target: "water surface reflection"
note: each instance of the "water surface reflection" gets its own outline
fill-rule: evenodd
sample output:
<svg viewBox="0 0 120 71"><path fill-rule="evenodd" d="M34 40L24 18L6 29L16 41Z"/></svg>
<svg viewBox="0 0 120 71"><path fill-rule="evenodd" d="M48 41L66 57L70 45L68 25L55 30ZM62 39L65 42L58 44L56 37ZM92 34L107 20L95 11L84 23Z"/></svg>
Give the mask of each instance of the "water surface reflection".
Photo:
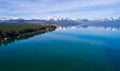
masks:
<svg viewBox="0 0 120 71"><path fill-rule="evenodd" d="M44 35L40 35L38 34L37 36L31 35L33 36L27 36L20 39L10 40L9 43L5 43L10 45L2 45L0 49L0 71L120 71L120 67L119 69L120 63L120 43L119 45L120 39L120 31L118 30L113 30L109 29L105 30L100 30L96 28L98 27L88 26L90 27L69 26L67 27L60 27L55 30L55 31L43 34Z"/></svg>

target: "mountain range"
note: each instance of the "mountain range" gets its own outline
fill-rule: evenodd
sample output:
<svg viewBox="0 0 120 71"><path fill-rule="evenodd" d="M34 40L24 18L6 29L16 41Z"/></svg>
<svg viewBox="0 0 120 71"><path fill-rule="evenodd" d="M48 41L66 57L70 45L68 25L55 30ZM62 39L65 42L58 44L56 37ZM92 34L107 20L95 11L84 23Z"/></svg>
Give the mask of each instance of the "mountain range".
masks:
<svg viewBox="0 0 120 71"><path fill-rule="evenodd" d="M43 24L60 24L66 26L72 26L76 25L85 26L83 27L88 26L99 26L110 27L108 26L113 27L120 27L120 18L111 17L105 18L99 18L91 20L87 19L74 18L60 17L54 16L56 17L51 17L40 19L29 19L15 18L0 18L0 23L16 23L21 24L30 23L34 24L35 23L40 24L38 23Z"/></svg>

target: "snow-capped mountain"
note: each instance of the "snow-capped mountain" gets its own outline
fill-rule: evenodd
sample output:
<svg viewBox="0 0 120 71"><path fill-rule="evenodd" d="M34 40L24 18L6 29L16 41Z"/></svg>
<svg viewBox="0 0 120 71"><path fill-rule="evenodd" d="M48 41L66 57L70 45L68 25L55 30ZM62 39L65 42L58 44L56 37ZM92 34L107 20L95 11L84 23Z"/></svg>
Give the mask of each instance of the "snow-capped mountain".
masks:
<svg viewBox="0 0 120 71"><path fill-rule="evenodd" d="M105 18L99 18L91 20L87 19L82 19L78 18L74 19L76 18L73 19L65 17L61 17L53 16L55 17L51 17L40 19L29 19L15 18L0 18L0 24L5 23L3 24L7 23L11 23L12 25L12 23L21 24L27 24L25 23L34 24L59 24L63 26L77 26L78 25L82 27L86 27L90 26L95 27L102 27L106 28L110 27L115 28L120 28L120 18L111 17Z"/></svg>
<svg viewBox="0 0 120 71"><path fill-rule="evenodd" d="M93 23L97 24L102 22L102 24L105 23L103 24L108 23L113 23L111 24L116 23L120 23L120 18L111 17L105 18L99 18L91 20L87 19L73 18L64 17L52 16L54 17L50 17L41 19L29 19L15 18L0 18L0 23L42 23L40 24L45 23L49 24L47 23L52 24L63 24L61 25L65 24L63 25L70 25L68 24L72 25L79 24L84 24Z"/></svg>
<svg viewBox="0 0 120 71"><path fill-rule="evenodd" d="M52 20L56 21L63 20L73 20L73 19L66 17L53 16L54 17L50 17L43 19L46 20Z"/></svg>
<svg viewBox="0 0 120 71"><path fill-rule="evenodd" d="M48 20L56 21L60 21L65 20L72 21L70 20L74 21L79 22L77 21L82 22L96 21L113 21L120 20L120 18L113 17L103 18L97 18L92 20L86 19L74 18L64 17L54 16L52 17L45 18L37 19L25 19L13 17L14 18L0 18L0 21L4 21L13 20L41 20L50 21Z"/></svg>
<svg viewBox="0 0 120 71"><path fill-rule="evenodd" d="M120 18L113 17L110 17L106 18L98 18L91 21L116 21L120 20Z"/></svg>

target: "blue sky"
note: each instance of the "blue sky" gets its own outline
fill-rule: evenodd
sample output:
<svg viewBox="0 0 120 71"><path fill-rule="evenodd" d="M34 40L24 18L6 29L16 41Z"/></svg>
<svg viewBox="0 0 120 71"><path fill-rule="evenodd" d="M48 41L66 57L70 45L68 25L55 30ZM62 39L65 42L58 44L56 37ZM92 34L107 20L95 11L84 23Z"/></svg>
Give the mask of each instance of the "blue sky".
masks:
<svg viewBox="0 0 120 71"><path fill-rule="evenodd" d="M0 15L1 19L3 17L12 17L29 18L43 18L51 16L58 16L65 17L82 18L90 18L107 17L120 17L120 0L0 0Z"/></svg>

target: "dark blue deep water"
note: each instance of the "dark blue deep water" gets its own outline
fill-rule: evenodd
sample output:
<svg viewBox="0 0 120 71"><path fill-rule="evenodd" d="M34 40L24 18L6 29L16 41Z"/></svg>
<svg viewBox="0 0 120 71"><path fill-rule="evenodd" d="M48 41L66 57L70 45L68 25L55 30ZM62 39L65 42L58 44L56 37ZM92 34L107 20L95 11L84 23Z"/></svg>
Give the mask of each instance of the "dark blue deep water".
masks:
<svg viewBox="0 0 120 71"><path fill-rule="evenodd" d="M67 28L60 28L54 31L42 34L32 36L28 38L24 38L17 40L12 40L0 44L0 71L120 71L120 30L99 30L95 28L91 27L87 28L80 28L71 27Z"/></svg>

